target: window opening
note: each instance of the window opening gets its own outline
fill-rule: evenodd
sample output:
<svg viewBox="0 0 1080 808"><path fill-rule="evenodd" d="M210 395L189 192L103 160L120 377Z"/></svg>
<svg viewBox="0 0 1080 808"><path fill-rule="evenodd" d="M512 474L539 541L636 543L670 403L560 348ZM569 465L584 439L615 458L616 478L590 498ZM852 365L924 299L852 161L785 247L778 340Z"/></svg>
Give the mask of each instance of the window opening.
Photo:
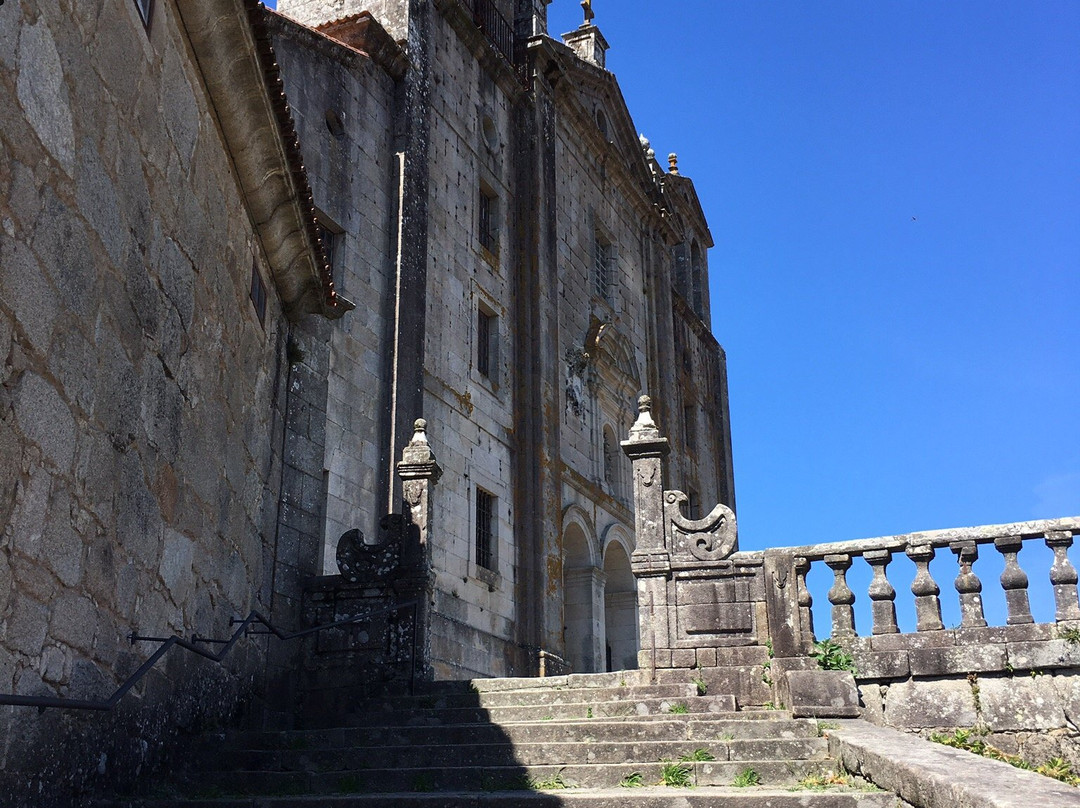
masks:
<svg viewBox="0 0 1080 808"><path fill-rule="evenodd" d="M494 564L494 519L496 498L491 494L477 487L476 492L476 520L475 541L476 561L477 565L489 570L493 570Z"/></svg>

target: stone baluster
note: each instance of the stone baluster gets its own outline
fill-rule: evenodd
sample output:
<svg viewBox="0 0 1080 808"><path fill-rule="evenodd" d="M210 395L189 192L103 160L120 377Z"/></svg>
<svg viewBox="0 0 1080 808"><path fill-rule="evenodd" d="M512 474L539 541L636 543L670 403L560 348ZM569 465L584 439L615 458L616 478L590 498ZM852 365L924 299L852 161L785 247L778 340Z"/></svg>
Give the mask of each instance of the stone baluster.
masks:
<svg viewBox="0 0 1080 808"><path fill-rule="evenodd" d="M935 555L935 549L929 544L915 544L908 547L906 553L916 565L916 574L910 589L915 596L917 631L934 631L943 629L939 596L940 589L929 572L929 565Z"/></svg>
<svg viewBox="0 0 1080 808"><path fill-rule="evenodd" d="M1067 552L1074 540L1070 531L1056 531L1045 534L1045 543L1054 551L1054 561L1050 571L1050 580L1055 594L1056 610L1055 617L1057 621L1080 620L1080 609L1077 590L1078 574L1068 557Z"/></svg>
<svg viewBox="0 0 1080 808"><path fill-rule="evenodd" d="M982 586L981 581L972 569L978 555L978 549L975 541L958 541L950 543L950 549L956 554L959 571L954 583L959 599L962 628L986 627L986 623L981 596Z"/></svg>
<svg viewBox="0 0 1080 808"><path fill-rule="evenodd" d="M813 629L812 607L813 599L806 582L806 578L811 566L810 561L803 557L795 557L794 562L794 568L796 573L797 589L797 599L799 610L802 635L807 644L811 644L816 640Z"/></svg>
<svg viewBox="0 0 1080 808"><path fill-rule="evenodd" d="M846 582L846 573L852 564L851 556L847 553L826 555L824 561L834 571L835 581L828 593L828 598L832 606L832 639L837 639L855 637L853 605L856 597Z"/></svg>
<svg viewBox="0 0 1080 808"><path fill-rule="evenodd" d="M1022 546L1022 538L1015 537L1000 537L994 540L994 545L1005 558L1005 567L1000 580L1005 593L1008 614L1006 624L1029 624L1034 622L1031 614L1027 590L1029 578L1019 565L1017 555Z"/></svg>
<svg viewBox="0 0 1080 808"><path fill-rule="evenodd" d="M898 633L895 606L896 591L887 578L886 569L892 558L892 552L886 549L864 551L863 557L870 565L873 571L873 578L869 586L868 591L872 606L873 627L872 631L873 635Z"/></svg>

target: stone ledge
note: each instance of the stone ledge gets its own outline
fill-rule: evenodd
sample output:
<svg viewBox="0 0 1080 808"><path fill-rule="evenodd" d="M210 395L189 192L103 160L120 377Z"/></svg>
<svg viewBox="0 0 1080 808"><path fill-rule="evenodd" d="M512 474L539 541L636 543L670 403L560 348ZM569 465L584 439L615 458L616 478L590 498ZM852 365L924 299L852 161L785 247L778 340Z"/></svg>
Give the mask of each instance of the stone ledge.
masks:
<svg viewBox="0 0 1080 808"><path fill-rule="evenodd" d="M1004 763L979 757L965 751L934 744L919 737L872 725L860 720L843 720L839 729L827 731L830 752L847 770L865 777L881 787L894 792L917 808L1030 808L1033 804L1059 807L1080 806L1080 790L1033 772L1021 770Z"/></svg>

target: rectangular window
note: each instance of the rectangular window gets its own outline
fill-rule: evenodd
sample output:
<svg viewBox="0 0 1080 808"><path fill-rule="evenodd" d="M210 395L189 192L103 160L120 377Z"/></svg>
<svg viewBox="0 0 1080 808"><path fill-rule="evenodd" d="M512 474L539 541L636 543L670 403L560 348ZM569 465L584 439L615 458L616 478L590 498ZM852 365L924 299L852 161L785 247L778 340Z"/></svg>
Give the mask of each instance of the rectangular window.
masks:
<svg viewBox="0 0 1080 808"><path fill-rule="evenodd" d="M695 428L695 416L693 405L686 405L683 409L683 419L685 440L688 448L694 443L696 437Z"/></svg>
<svg viewBox="0 0 1080 808"><path fill-rule="evenodd" d="M249 295L260 323L265 325L265 318L267 297L265 284L258 270L256 259L253 258L251 274L251 283Z"/></svg>
<svg viewBox="0 0 1080 808"><path fill-rule="evenodd" d="M476 515L475 546L476 562L478 566L490 570L494 570L495 558L494 554L496 499L493 495L477 487L476 492Z"/></svg>
<svg viewBox="0 0 1080 808"><path fill-rule="evenodd" d="M476 343L477 348L476 361L477 371L484 377L497 385L498 377L498 341L499 335L498 316L482 305L478 307L477 320Z"/></svg>
<svg viewBox="0 0 1080 808"><path fill-rule="evenodd" d="M134 0L136 6L145 27L149 28L153 5L153 0Z"/></svg>
<svg viewBox="0 0 1080 808"><path fill-rule="evenodd" d="M688 500L687 505L687 518L693 520L701 519L700 496L696 490L690 488L687 493Z"/></svg>
<svg viewBox="0 0 1080 808"><path fill-rule="evenodd" d="M595 238L594 253L594 271L593 275L594 287L594 292L596 296L606 301L610 301L611 297L613 253L612 245L598 236Z"/></svg>
<svg viewBox="0 0 1080 808"><path fill-rule="evenodd" d="M498 255L499 250L498 231L498 199L496 195L485 187L481 185L479 197L479 208L478 235L481 246L493 255Z"/></svg>

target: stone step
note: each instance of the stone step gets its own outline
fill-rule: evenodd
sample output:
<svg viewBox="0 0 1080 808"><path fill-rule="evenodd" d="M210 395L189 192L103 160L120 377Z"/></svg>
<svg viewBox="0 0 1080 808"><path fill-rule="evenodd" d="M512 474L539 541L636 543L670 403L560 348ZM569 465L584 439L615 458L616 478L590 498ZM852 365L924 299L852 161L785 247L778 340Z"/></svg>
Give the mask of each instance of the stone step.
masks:
<svg viewBox="0 0 1080 808"><path fill-rule="evenodd" d="M507 808L553 808L560 805L584 808L723 808L910 808L892 793L851 790L831 790L824 792L757 787L740 788L706 786L689 789L664 787L621 788L588 790L464 792L423 793L409 792L371 794L323 795L314 800L310 797L280 796L261 797L256 804L251 798L225 798L188 799L178 798L116 800L101 804L98 808L252 808L257 804L261 808Z"/></svg>
<svg viewBox="0 0 1080 808"><path fill-rule="evenodd" d="M791 740L770 739L702 741L674 740L634 742L614 742L504 743L439 745L407 745L308 750L239 750L208 757L205 769L217 771L253 770L272 771L347 771L356 769L357 761L364 761L364 768L419 768L435 764L441 767L479 766L524 766L586 764L621 764L636 761L678 760L699 750L705 751L718 761L791 760L825 759L827 751L827 739L814 737Z"/></svg>
<svg viewBox="0 0 1080 808"><path fill-rule="evenodd" d="M573 765L428 767L406 768L355 768L349 771L305 772L255 771L202 772L192 789L222 795L322 795L338 793L381 793L407 791L488 791L557 788L560 794L571 788L591 789L616 787L634 777L646 785L663 784L665 766L684 770L682 781L687 786L732 785L736 777L751 769L757 774L760 784L792 787L811 774L821 774L831 768L827 761L785 760L759 760L755 761L666 762L639 762L623 764L577 764Z"/></svg>
<svg viewBox="0 0 1080 808"><path fill-rule="evenodd" d="M490 692L569 688L610 688L623 687L636 688L650 685L649 672L641 670L631 670L614 672L573 674L545 678L528 677L489 678L466 680L452 680L418 683L423 692L436 693L471 692L489 693Z"/></svg>
<svg viewBox="0 0 1080 808"><path fill-rule="evenodd" d="M730 696L693 696L695 697L626 699L614 702L602 701L520 706L424 708L351 712L338 718L338 723L349 726L377 726L389 723L401 725L426 726L489 722L503 725L522 722L553 720L609 718L633 718L658 715L699 714L733 714L735 710L734 698Z"/></svg>
<svg viewBox="0 0 1080 808"><path fill-rule="evenodd" d="M536 705L611 702L622 702L629 698L638 699L686 699L698 697L697 686L684 682L643 686L641 687L532 689L483 692L432 693L394 698L371 698L358 701L354 708L357 712L375 711L380 712L403 709L520 707Z"/></svg>
<svg viewBox="0 0 1080 808"><path fill-rule="evenodd" d="M756 720L736 716L682 715L651 716L634 720L599 719L571 721L545 721L498 726L489 722L442 726L379 726L274 732L249 731L208 738L205 746L216 753L224 741L229 748L310 750L389 745L487 743L534 743L651 740L721 740L728 736L737 739L775 738L786 739L817 737L818 723L811 719L791 719L790 714L774 713L755 713Z"/></svg>

